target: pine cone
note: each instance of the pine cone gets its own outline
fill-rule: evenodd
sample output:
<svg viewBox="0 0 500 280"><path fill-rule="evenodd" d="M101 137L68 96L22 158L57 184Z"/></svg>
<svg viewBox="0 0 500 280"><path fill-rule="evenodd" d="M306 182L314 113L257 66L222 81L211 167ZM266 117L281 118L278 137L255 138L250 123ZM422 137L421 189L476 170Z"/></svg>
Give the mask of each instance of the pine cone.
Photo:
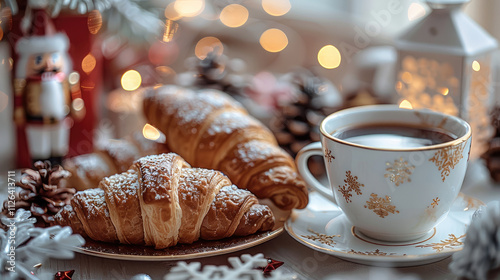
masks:
<svg viewBox="0 0 500 280"><path fill-rule="evenodd" d="M73 188L69 188L65 187L64 179L68 178L72 174L58 165L53 167L49 161L39 161L34 164L34 169L26 169L22 171L22 176L19 182L16 182L15 209L22 208L31 211L32 215L37 218L40 225L48 225L53 220L53 216L64 206L68 204L73 196L77 191ZM7 200L3 205L3 213L7 215Z"/></svg>
<svg viewBox="0 0 500 280"><path fill-rule="evenodd" d="M485 161L486 166L489 171L491 178L496 182L500 182L500 107L495 107L491 114L491 123L495 131L494 136L490 140L488 144L488 148L486 152L481 156Z"/></svg>
<svg viewBox="0 0 500 280"><path fill-rule="evenodd" d="M244 68L244 62L237 59L230 59L226 56L218 53L218 49L217 48L208 53L204 59L198 59L195 66L196 73L195 86L202 88L214 88L232 95L241 95L246 82L244 76L239 73L237 68Z"/></svg>
<svg viewBox="0 0 500 280"><path fill-rule="evenodd" d="M275 117L271 122L271 128L276 136L280 146L286 150L294 157L301 148L310 143L320 140L319 123L328 115L336 111L340 104L340 95L336 91L333 85L326 80L319 77L307 70L302 69L292 75L291 83L297 90L297 96L290 102L280 104Z"/></svg>
<svg viewBox="0 0 500 280"><path fill-rule="evenodd" d="M459 276L477 280L487 279L489 270L496 268L500 266L500 203L496 201L487 204L486 209L484 206L477 210L469 227L467 230L463 248L461 251L457 252L452 255L452 261L449 266L450 270L455 274Z"/></svg>

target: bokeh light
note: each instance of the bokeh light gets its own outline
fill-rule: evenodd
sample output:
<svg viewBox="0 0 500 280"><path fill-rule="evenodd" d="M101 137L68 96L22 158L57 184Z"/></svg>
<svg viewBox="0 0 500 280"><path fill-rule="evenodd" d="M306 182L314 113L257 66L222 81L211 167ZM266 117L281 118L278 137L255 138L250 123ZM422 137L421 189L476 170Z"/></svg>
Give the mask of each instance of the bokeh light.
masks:
<svg viewBox="0 0 500 280"><path fill-rule="evenodd" d="M143 128L143 135L146 139L155 140L159 139L161 134L160 133L156 128L149 124L145 124Z"/></svg>
<svg viewBox="0 0 500 280"><path fill-rule="evenodd" d="M318 61L322 67L326 68L327 69L332 69L336 68L340 65L341 61L341 55L339 51L335 46L331 45L327 45L323 47L322 47L318 53Z"/></svg>
<svg viewBox="0 0 500 280"><path fill-rule="evenodd" d="M135 70L127 70L123 75L121 79L121 84L123 89L130 91L136 90L140 86L142 82L142 78L139 72Z"/></svg>
<svg viewBox="0 0 500 280"><path fill-rule="evenodd" d="M283 50L288 44L288 39L286 35L282 30L273 28L267 30L261 35L260 39L260 43L263 48L267 51L272 52L279 52Z"/></svg>
<svg viewBox="0 0 500 280"><path fill-rule="evenodd" d="M180 19L183 17L176 11L175 6L175 2L171 2L173 3L168 4L166 8L165 9L164 14L167 19L175 21Z"/></svg>
<svg viewBox="0 0 500 280"><path fill-rule="evenodd" d="M403 100L399 105L399 108L408 109L413 109L413 107L411 103L407 100Z"/></svg>
<svg viewBox="0 0 500 280"><path fill-rule="evenodd" d="M480 63L478 61L474 60L472 64L472 69L477 72L480 71Z"/></svg>
<svg viewBox="0 0 500 280"><path fill-rule="evenodd" d="M445 87L442 87L437 90L444 96L448 95L449 91L449 88Z"/></svg>
<svg viewBox="0 0 500 280"><path fill-rule="evenodd" d="M408 17L409 21L413 21L425 16L426 12L425 8L420 4L418 3L411 3L408 9Z"/></svg>
<svg viewBox="0 0 500 280"><path fill-rule="evenodd" d="M205 59L208 53L212 52L212 51L216 50L218 55L222 54L223 52L223 45L219 39L215 37L205 37L198 41L196 45L195 50L195 55L200 59Z"/></svg>
<svg viewBox="0 0 500 280"><path fill-rule="evenodd" d="M220 14L220 21L226 26L234 28L239 27L246 23L247 19L248 21L249 14L248 10L243 6L238 4L231 4L225 7L224 7Z"/></svg>
<svg viewBox="0 0 500 280"><path fill-rule="evenodd" d="M101 13L97 10L93 10L89 13L88 17L87 22L88 29L91 34L97 34L101 28L102 26L103 20L102 22L102 17Z"/></svg>
<svg viewBox="0 0 500 280"><path fill-rule="evenodd" d="M182 17L193 17L198 15L204 10L205 6L205 1L203 0L176 0L174 4L175 11Z"/></svg>
<svg viewBox="0 0 500 280"><path fill-rule="evenodd" d="M281 16L285 14L291 9L291 5L289 0L262 0L262 6L265 12L266 12L270 15L275 16Z"/></svg>
<svg viewBox="0 0 500 280"><path fill-rule="evenodd" d="M91 54L90 53L86 55L82 61L82 70L87 74L88 74L93 71L96 66L96 62L97 64L95 57Z"/></svg>

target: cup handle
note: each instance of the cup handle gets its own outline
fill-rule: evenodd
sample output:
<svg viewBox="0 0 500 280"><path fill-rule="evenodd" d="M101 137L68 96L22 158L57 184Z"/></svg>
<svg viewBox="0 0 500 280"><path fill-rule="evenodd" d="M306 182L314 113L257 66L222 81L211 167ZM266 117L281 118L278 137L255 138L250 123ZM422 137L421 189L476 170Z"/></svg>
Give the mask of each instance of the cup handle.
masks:
<svg viewBox="0 0 500 280"><path fill-rule="evenodd" d="M297 155L295 159L296 163L299 173L308 185L310 186L319 193L326 198L330 200L335 204L337 204L331 188L325 186L318 181L312 174L309 169L308 164L308 160L311 156L318 155L323 157L323 153L322 146L320 142L314 142L307 145L300 150Z"/></svg>

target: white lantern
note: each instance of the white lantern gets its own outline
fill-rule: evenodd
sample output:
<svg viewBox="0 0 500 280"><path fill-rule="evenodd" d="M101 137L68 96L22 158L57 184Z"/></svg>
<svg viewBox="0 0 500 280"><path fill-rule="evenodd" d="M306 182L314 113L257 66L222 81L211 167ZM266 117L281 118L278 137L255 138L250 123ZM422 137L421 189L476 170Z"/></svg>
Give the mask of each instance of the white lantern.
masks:
<svg viewBox="0 0 500 280"><path fill-rule="evenodd" d="M492 37L462 11L462 5L470 0L428 0L427 3L432 10L430 14L417 23L396 40L398 55L396 86L401 105L414 108L427 108L458 116L466 120L471 124L473 135L471 158L476 158L483 153L493 132L490 122L489 113L494 100L492 85L492 54L497 48L497 41Z"/></svg>

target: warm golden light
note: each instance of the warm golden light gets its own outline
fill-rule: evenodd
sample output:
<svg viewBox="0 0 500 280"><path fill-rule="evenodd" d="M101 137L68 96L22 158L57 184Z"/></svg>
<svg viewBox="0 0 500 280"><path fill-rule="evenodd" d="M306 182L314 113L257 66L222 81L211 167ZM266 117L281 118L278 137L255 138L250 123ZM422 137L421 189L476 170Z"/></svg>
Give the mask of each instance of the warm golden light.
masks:
<svg viewBox="0 0 500 280"><path fill-rule="evenodd" d="M341 61L341 55L339 51L335 46L331 45L327 45L323 47L322 47L318 53L318 61L322 67L326 68L327 69L332 69L336 68L340 65Z"/></svg>
<svg viewBox="0 0 500 280"><path fill-rule="evenodd" d="M176 75L176 74L175 70L167 66L159 66L155 68L156 71L160 76L165 77Z"/></svg>
<svg viewBox="0 0 500 280"><path fill-rule="evenodd" d="M474 60L472 64L472 69L477 72L480 71L480 63L478 61Z"/></svg>
<svg viewBox="0 0 500 280"><path fill-rule="evenodd" d="M265 12L266 12L270 15L275 16L281 16L285 14L291 9L291 5L289 0L262 0L262 6Z"/></svg>
<svg viewBox="0 0 500 280"><path fill-rule="evenodd" d="M398 92L402 90L403 87L403 83L400 81L399 80L396 84L395 88Z"/></svg>
<svg viewBox="0 0 500 280"><path fill-rule="evenodd" d="M142 79L140 73L135 70L128 70L128 71L124 73L121 79L121 82L122 88L128 91L132 91L138 89L142 82Z"/></svg>
<svg viewBox="0 0 500 280"><path fill-rule="evenodd" d="M155 140L159 139L161 134L160 133L156 128L149 124L145 124L143 128L143 135L146 139Z"/></svg>
<svg viewBox="0 0 500 280"><path fill-rule="evenodd" d="M216 50L219 55L223 53L223 46L221 42L218 38L212 37L205 37L198 41L196 45L195 50L195 55L200 59L205 59L208 53L212 52L212 51Z"/></svg>
<svg viewBox="0 0 500 280"><path fill-rule="evenodd" d="M283 50L288 44L288 39L285 33L279 29L276 29L272 28L274 29L269 29L264 32L261 36L260 39L260 43L263 48L267 51L272 52L279 52Z"/></svg>
<svg viewBox="0 0 500 280"><path fill-rule="evenodd" d="M231 4L223 8L220 14L220 21L226 26L234 28L239 27L246 23L248 19L249 13L247 9L243 6L238 4Z"/></svg>
<svg viewBox="0 0 500 280"><path fill-rule="evenodd" d="M399 108L408 109L413 109L413 107L409 101L408 100L404 100L400 103Z"/></svg>
<svg viewBox="0 0 500 280"><path fill-rule="evenodd" d="M178 27L178 24L175 22L171 20L167 19L164 26L163 42L168 42L172 41L173 37L177 31Z"/></svg>
<svg viewBox="0 0 500 280"><path fill-rule="evenodd" d="M413 3L409 6L408 11L408 19L411 21L413 21L422 17L425 16L426 12L425 8L420 4L418 3Z"/></svg>
<svg viewBox="0 0 500 280"><path fill-rule="evenodd" d="M101 28L102 26L102 17L101 13L97 10L93 10L89 13L88 17L87 22L88 29L91 34L97 34Z"/></svg>
<svg viewBox="0 0 500 280"><path fill-rule="evenodd" d="M411 83L413 79L411 78L413 78L411 74L412 73L407 72L403 72L401 76L402 81L406 83L406 84L410 84Z"/></svg>
<svg viewBox="0 0 500 280"><path fill-rule="evenodd" d="M183 17L176 11L175 6L175 2L171 2L173 3L168 4L166 8L165 9L164 14L167 19L175 21L180 19Z"/></svg>
<svg viewBox="0 0 500 280"><path fill-rule="evenodd" d="M439 88L438 91L444 96L448 95L449 91L449 88L443 87L441 88Z"/></svg>
<svg viewBox="0 0 500 280"><path fill-rule="evenodd" d="M193 17L199 15L204 9L205 5L205 1L203 0L176 0L174 4L174 8L177 13L182 17Z"/></svg>
<svg viewBox="0 0 500 280"><path fill-rule="evenodd" d="M96 61L95 57L91 54L90 53L86 55L82 61L82 69L84 72L88 74L93 71L96 65Z"/></svg>

